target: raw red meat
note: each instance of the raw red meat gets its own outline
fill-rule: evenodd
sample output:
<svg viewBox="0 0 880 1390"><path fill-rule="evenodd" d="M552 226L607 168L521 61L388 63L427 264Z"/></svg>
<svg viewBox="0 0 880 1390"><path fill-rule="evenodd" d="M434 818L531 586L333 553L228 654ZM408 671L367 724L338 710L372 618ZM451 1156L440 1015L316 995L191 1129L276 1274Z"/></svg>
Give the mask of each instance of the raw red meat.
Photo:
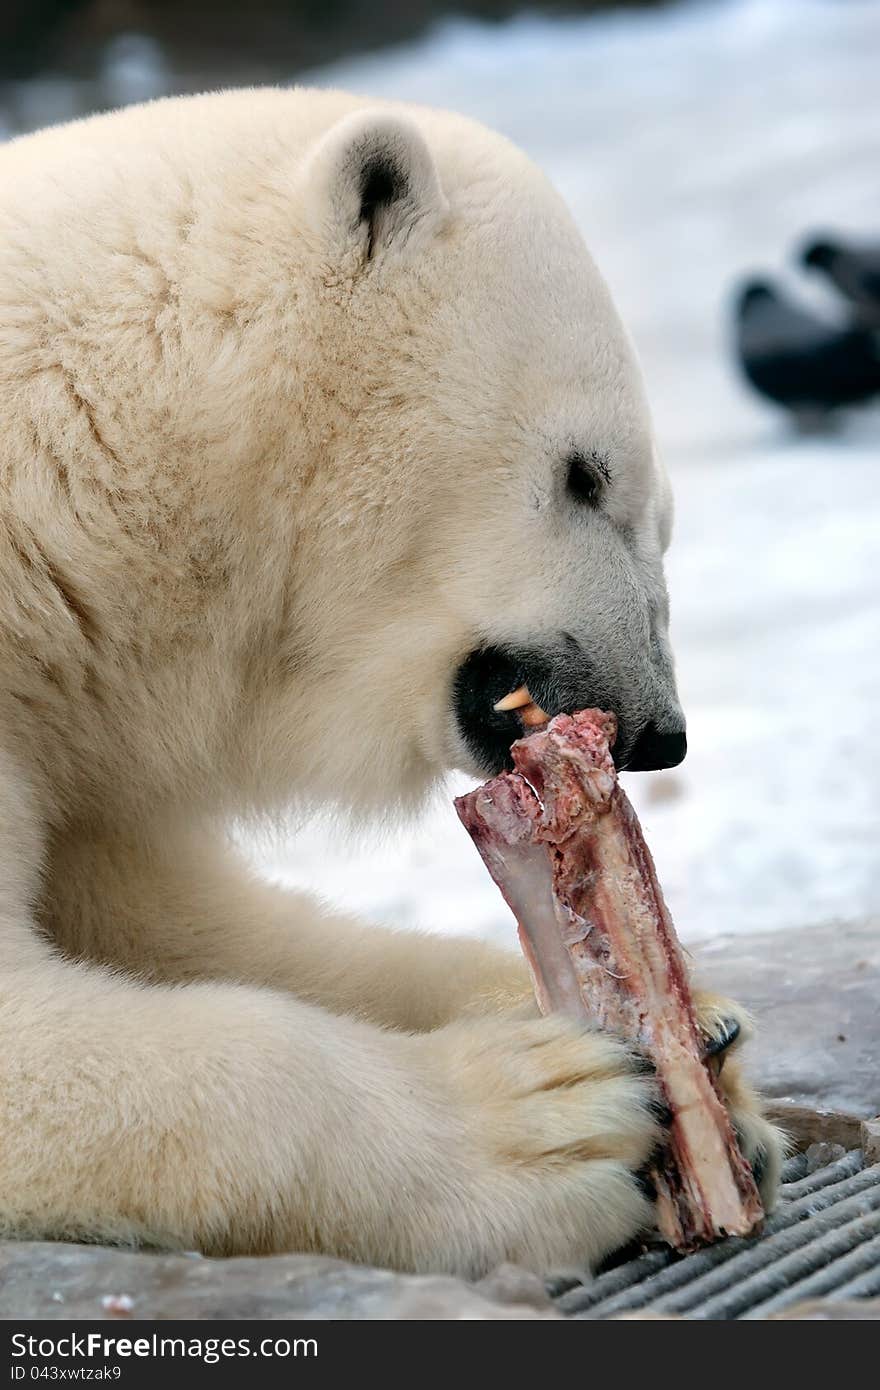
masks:
<svg viewBox="0 0 880 1390"><path fill-rule="evenodd" d="M649 1053L672 1116L668 1148L653 1177L658 1191L658 1219L662 1235L678 1249L688 1250L726 1234L748 1234L764 1215L752 1172L739 1151L730 1120L704 1058L684 960L637 818L618 781L609 749L616 732L615 716L589 710L555 717L546 728L512 744L515 772L505 773L455 801L458 813L518 921L521 944L529 963L541 1012L561 1011L627 1037Z"/></svg>

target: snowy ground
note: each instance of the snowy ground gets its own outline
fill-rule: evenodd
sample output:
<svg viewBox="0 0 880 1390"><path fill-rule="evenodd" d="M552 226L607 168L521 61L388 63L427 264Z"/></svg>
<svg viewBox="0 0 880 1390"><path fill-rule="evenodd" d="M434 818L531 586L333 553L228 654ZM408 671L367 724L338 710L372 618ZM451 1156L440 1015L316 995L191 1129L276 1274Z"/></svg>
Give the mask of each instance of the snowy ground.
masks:
<svg viewBox="0 0 880 1390"><path fill-rule="evenodd" d="M878 73L880 69L880 8L874 3L801 0L741 1L572 20L519 19L500 29L456 22L418 44L321 71L315 80L373 94L460 108L518 140L545 168L569 200L636 336L677 496L677 528L669 565L675 643L692 750L682 770L626 779L641 812L675 918L686 940L724 931L789 927L880 910L880 736L880 411L852 419L838 437L804 443L740 388L730 368L724 311L732 279L745 269L783 267L794 243L811 227L880 232ZM507 915L445 799L412 832L354 844L339 837L328 849L316 827L300 830L292 844L260 852L269 872L385 921L510 938ZM833 315L835 306L811 288L810 298Z"/></svg>

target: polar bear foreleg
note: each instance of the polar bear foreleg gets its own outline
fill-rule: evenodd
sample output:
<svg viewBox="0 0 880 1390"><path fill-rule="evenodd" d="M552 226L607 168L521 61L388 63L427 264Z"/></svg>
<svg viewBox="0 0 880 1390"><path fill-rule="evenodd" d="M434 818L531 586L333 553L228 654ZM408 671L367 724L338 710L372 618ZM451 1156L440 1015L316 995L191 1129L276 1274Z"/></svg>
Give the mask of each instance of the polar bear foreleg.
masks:
<svg viewBox="0 0 880 1390"><path fill-rule="evenodd" d="M423 1032L470 1013L519 1008L534 1012L527 970L521 956L476 940L385 929L333 912L307 894L289 891L258 880L222 833L178 824L62 841L53 849L45 902L45 926L70 955L117 964L137 974L160 981L228 980L287 991L336 1013L355 1015L386 1027Z"/></svg>
<svg viewBox="0 0 880 1390"><path fill-rule="evenodd" d="M217 1254L311 1249L409 1269L477 1274L508 1258L540 1267L596 1258L628 1240L651 1219L637 1180L659 1137L654 1088L636 1058L616 1040L581 1032L562 1019L466 1018L424 1034L410 1034L335 1015L278 990L224 982L154 983L64 953L39 930L30 908L44 849L38 820L0 775L0 1112L0 1233L150 1244Z"/></svg>

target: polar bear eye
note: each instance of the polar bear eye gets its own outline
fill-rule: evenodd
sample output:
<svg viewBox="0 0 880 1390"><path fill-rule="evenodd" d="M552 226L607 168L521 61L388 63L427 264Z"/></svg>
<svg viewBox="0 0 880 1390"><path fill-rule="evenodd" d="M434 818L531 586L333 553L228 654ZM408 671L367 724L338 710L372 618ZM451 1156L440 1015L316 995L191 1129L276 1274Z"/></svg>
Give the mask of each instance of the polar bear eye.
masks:
<svg viewBox="0 0 880 1390"><path fill-rule="evenodd" d="M610 471L607 458L592 450L589 454L577 453L570 455L567 460L567 486L570 493L577 501L595 507L599 503L604 485L610 483Z"/></svg>

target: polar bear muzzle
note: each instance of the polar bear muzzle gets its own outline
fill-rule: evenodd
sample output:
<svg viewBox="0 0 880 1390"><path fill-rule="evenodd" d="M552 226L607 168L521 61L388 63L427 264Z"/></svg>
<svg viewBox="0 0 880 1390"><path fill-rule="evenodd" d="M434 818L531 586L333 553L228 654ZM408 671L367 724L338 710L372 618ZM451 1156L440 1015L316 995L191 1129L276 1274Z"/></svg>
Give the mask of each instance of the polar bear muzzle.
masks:
<svg viewBox="0 0 880 1390"><path fill-rule="evenodd" d="M595 706L613 711L618 716L618 736L613 754L618 767L633 770L655 770L678 765L685 757L687 745L683 720L667 727L661 713L653 720L629 715L627 693L615 691L569 633L562 633L545 645L514 647L485 646L472 651L458 668L453 685L453 705L459 730L475 763L489 775L511 768L510 744L548 716Z"/></svg>

